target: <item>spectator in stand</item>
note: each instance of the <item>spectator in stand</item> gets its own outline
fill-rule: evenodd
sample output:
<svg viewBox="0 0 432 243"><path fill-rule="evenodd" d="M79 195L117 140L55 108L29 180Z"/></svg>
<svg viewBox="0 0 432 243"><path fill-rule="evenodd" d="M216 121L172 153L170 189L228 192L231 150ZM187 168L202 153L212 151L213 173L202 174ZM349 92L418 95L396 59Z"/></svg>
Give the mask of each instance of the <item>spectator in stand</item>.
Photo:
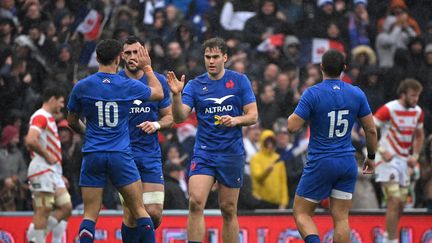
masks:
<svg viewBox="0 0 432 243"><path fill-rule="evenodd" d="M251 159L250 163L251 167L251 172L253 196L260 201L258 208L265 209L285 209L288 205L288 188L286 172L284 161L280 159L279 155L276 151L276 140L274 132L270 130L264 130L260 137L260 149Z"/></svg>
<svg viewBox="0 0 432 243"><path fill-rule="evenodd" d="M273 129L276 134L276 151L284 162L286 170L288 191L288 195L289 199L288 208L292 208L293 206L295 193L301 176L302 174L305 162L305 156L308 144L308 139L307 135L306 130L297 135L292 136L288 133L287 126L287 118L278 118L274 125Z"/></svg>
<svg viewBox="0 0 432 243"><path fill-rule="evenodd" d="M281 33L285 33L293 30L288 31L284 29L287 23L281 20L277 17L278 7L276 0L261 0L257 9L257 14L246 21L243 32L243 41L249 43L251 46L253 48L257 46L262 42L274 34Z"/></svg>
<svg viewBox="0 0 432 243"><path fill-rule="evenodd" d="M370 47L366 45L358 45L358 46L352 49L351 54L352 59L352 63L354 63L358 66L361 71L366 71L369 66L373 66L377 64L376 56L374 50Z"/></svg>
<svg viewBox="0 0 432 243"><path fill-rule="evenodd" d="M172 163L164 165L164 170L165 192L164 209L188 209L188 202L184 192L181 186L180 182L184 177L184 169L180 165Z"/></svg>
<svg viewBox="0 0 432 243"><path fill-rule="evenodd" d="M420 71L419 80L422 84L424 89L423 94L420 98L419 105L424 108L425 116L425 120L431 120L432 102L432 42L426 46L424 51L425 63L424 67ZM432 132L432 124L429 122L425 122L425 130L428 135Z"/></svg>
<svg viewBox="0 0 432 243"><path fill-rule="evenodd" d="M264 85L257 100L258 111L259 110L260 111L258 115L261 127L265 129L271 129L277 117L279 117L278 112L278 108L276 104L275 93L274 89L272 84L264 84Z"/></svg>
<svg viewBox="0 0 432 243"><path fill-rule="evenodd" d="M353 0L354 6L353 12L349 13L348 28L350 40L350 48L354 48L359 45L370 45L371 43L369 34L370 30L370 25L369 15L367 9L367 0Z"/></svg>
<svg viewBox="0 0 432 243"><path fill-rule="evenodd" d="M30 209L28 193L28 187L25 182L27 178L27 166L24 160L23 155L19 148L17 146L19 143L19 130L13 126L9 125L4 127L1 134L0 145L0 211L18 211Z"/></svg>
<svg viewBox="0 0 432 243"><path fill-rule="evenodd" d="M286 117L286 118L291 114L294 109L294 96L293 92L290 88L290 83L291 81L288 73L284 72L279 74L276 80L275 95L275 100L278 110L278 117Z"/></svg>
<svg viewBox="0 0 432 243"><path fill-rule="evenodd" d="M6 18L1 18L0 21L0 44L5 44L3 45L11 46L13 43L16 32L17 32L16 29L15 25L12 19Z"/></svg>
<svg viewBox="0 0 432 243"><path fill-rule="evenodd" d="M377 36L375 44L375 48L379 59L381 68L391 68L394 63L394 56L396 49L401 48L406 48L410 37L414 37L418 35L415 30L409 23L409 17L407 13L403 11L397 11L397 14L395 16L391 15L387 16L384 20L382 24L382 30Z"/></svg>
<svg viewBox="0 0 432 243"><path fill-rule="evenodd" d="M235 1L231 0L225 2L222 9L220 16L219 21L224 31L225 31L224 36L227 38L235 37L240 38L242 37L242 32L244 29L247 20L256 15L255 11L256 7L254 1L246 0L239 0Z"/></svg>
<svg viewBox="0 0 432 243"><path fill-rule="evenodd" d="M181 46L179 42L175 41L171 41L173 42L168 43L166 53L167 58L166 58L165 62L165 66L162 70L173 70L177 73L186 73L187 71L186 62L186 58L184 54L185 53Z"/></svg>
<svg viewBox="0 0 432 243"><path fill-rule="evenodd" d="M370 66L362 72L357 83L357 84L362 90L365 93L372 112L375 112L381 105L385 103L385 87L382 79L382 75L380 69L375 66Z"/></svg>
<svg viewBox="0 0 432 243"><path fill-rule="evenodd" d="M260 145L259 140L261 133L261 129L259 125L260 124L256 124L251 126L243 128L244 137L243 138L243 142L245 150L246 157L245 160L245 169L244 173L247 175L250 175L250 161L253 156L259 151L259 147Z"/></svg>
<svg viewBox="0 0 432 243"><path fill-rule="evenodd" d="M270 63L266 65L266 66L263 73L263 84L269 84L274 85L277 77L280 72L280 68L276 64L272 63Z"/></svg>

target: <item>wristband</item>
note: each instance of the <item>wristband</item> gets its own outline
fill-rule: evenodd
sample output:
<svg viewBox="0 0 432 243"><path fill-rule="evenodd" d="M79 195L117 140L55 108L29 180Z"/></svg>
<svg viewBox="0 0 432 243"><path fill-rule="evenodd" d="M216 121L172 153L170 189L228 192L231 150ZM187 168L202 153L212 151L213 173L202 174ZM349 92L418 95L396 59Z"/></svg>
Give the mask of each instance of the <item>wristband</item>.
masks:
<svg viewBox="0 0 432 243"><path fill-rule="evenodd" d="M369 160L375 160L375 154L368 154L367 156Z"/></svg>
<svg viewBox="0 0 432 243"><path fill-rule="evenodd" d="M411 159L412 158L417 161L418 161L419 157L419 154L418 153L414 153L411 155Z"/></svg>
<svg viewBox="0 0 432 243"><path fill-rule="evenodd" d="M161 126L159 122L152 122L152 123L156 130L160 130Z"/></svg>
<svg viewBox="0 0 432 243"><path fill-rule="evenodd" d="M146 65L143 69L143 70L145 73L152 72L153 72L153 70L151 66L150 65Z"/></svg>

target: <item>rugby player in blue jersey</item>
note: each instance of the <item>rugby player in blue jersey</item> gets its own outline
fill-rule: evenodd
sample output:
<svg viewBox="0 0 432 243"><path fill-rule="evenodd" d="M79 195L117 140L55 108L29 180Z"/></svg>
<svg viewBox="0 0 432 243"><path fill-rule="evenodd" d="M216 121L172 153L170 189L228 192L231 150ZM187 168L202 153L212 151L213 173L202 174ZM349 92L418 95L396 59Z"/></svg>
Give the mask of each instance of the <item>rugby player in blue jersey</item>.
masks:
<svg viewBox="0 0 432 243"><path fill-rule="evenodd" d="M84 205L84 217L79 230L80 243L93 242L96 222L100 211L103 191L108 177L124 198L125 203L136 221L138 239L142 242L155 242L154 227L151 219L145 209L142 198L142 187L138 170L132 156L128 129L129 117L129 112L135 100L161 100L163 96L162 87L154 74L150 65L151 61L147 51L144 47L139 47L136 65L145 72L148 77L148 86L136 80L126 78L117 74L117 70L120 60L123 46L116 40L109 39L99 42L96 48L97 60L99 64L98 72L79 81L74 87L70 95L68 106L69 111L68 120L71 127L80 134L86 134L83 146L83 161L80 178L80 183ZM85 125L79 120L82 115L85 119Z"/></svg>
<svg viewBox="0 0 432 243"><path fill-rule="evenodd" d="M129 130L133 157L140 173L143 189L143 199L146 210L152 218L155 229L159 226L161 222L164 199L164 185L160 147L157 134L158 130L172 127L173 121L170 97L170 91L165 77L155 71L154 73L162 86L164 97L161 101L152 101L144 102L138 99L134 101L130 109ZM144 84L148 84L148 74L137 66L137 61L139 48L143 46L141 41L137 37L131 36L123 43L123 52L122 57L125 63L125 69L118 73L122 76L138 80ZM130 232L136 230L135 220L132 216L128 207L124 207L124 213L122 229L122 240L128 242L134 242L130 238L137 234Z"/></svg>
<svg viewBox="0 0 432 243"><path fill-rule="evenodd" d="M350 242L350 233L348 217L357 176L357 164L354 155L355 151L351 142L351 130L354 123L359 120L365 132L368 155L363 166L363 173L373 173L375 154L377 147L377 134L372 114L365 95L359 88L346 83L340 80L340 74L345 68L344 55L336 50L329 50L322 57L321 69L323 74L323 81L307 89L303 94L294 112L288 119L288 128L289 132L295 132L302 128L307 120L310 124L310 140L308 150L308 159L298 186L294 202L294 216L297 227L305 242L310 243L320 242L318 230L312 219L316 207L321 200L330 197L330 210L334 224L334 231L333 242Z"/></svg>
<svg viewBox="0 0 432 243"><path fill-rule="evenodd" d="M202 242L205 232L203 211L211 188L215 181L219 182L218 199L223 218L222 238L224 242L237 242L239 230L237 215L237 204L239 193L239 189L242 185L245 160L245 153L242 138L242 126L247 126L257 123L257 111L256 100L252 90L250 80L244 75L224 68L224 64L227 60L227 46L224 40L220 38L212 38L203 43L205 65L207 72L189 81L184 88L185 75L183 75L180 82L172 71L168 73L168 83L173 94L173 102L172 106L174 121L180 122L186 119L194 108L198 119L198 127L195 145L189 173L189 213L187 230L189 243Z"/></svg>

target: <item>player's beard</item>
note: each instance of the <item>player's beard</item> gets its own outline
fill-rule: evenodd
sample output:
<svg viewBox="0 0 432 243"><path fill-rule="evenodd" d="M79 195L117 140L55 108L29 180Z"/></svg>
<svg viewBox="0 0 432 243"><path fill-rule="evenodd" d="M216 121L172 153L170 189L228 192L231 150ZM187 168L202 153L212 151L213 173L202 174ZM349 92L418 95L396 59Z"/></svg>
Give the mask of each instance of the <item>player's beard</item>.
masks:
<svg viewBox="0 0 432 243"><path fill-rule="evenodd" d="M126 64L126 68L130 73L135 74L140 70L139 68L135 66L136 67L131 67L130 65Z"/></svg>

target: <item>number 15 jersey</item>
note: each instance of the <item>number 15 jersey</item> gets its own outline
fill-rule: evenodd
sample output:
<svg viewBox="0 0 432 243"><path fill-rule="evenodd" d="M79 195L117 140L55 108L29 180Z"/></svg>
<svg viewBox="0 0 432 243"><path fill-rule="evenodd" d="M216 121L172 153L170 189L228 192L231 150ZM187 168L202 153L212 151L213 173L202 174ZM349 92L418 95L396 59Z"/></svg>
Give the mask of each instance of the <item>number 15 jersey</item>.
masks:
<svg viewBox="0 0 432 243"><path fill-rule="evenodd" d="M309 88L304 92L294 112L296 114L306 121L310 120L310 138L308 150L308 161L314 161L325 157L334 156L342 156L351 154L355 151L352 145L351 138L351 130L353 125L357 119L372 114L365 95L359 88L335 79L331 80L324 80L324 81Z"/></svg>
<svg viewBox="0 0 432 243"><path fill-rule="evenodd" d="M85 140L83 145L82 152L111 151L130 152L130 141L128 128L129 110L135 100L147 101L151 94L150 88L137 80L126 78L116 74L98 72L79 81L74 87L70 95L68 106L69 111L83 115L86 120L86 125Z"/></svg>

